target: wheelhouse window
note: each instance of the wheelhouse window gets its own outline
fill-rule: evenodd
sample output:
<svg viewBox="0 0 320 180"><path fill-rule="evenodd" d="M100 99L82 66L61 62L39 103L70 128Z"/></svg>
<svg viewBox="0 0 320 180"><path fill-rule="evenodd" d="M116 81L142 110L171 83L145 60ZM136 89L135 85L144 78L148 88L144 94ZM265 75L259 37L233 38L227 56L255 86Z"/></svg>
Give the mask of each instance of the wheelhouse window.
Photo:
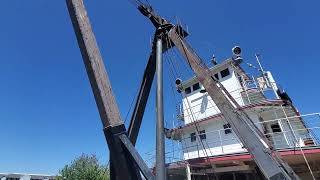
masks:
<svg viewBox="0 0 320 180"><path fill-rule="evenodd" d="M231 126L229 123L228 124L224 124L223 127L226 135L227 134L232 133Z"/></svg>
<svg viewBox="0 0 320 180"><path fill-rule="evenodd" d="M193 91L195 91L199 89L200 89L200 85L201 84L197 83L193 85Z"/></svg>
<svg viewBox="0 0 320 180"><path fill-rule="evenodd" d="M191 133L190 136L191 142L195 142L196 140L196 133Z"/></svg>
<svg viewBox="0 0 320 180"><path fill-rule="evenodd" d="M206 139L206 134L205 130L201 130L203 131L199 131L199 135L201 141L202 140Z"/></svg>
<svg viewBox="0 0 320 180"><path fill-rule="evenodd" d="M228 68L221 71L221 77L223 78L231 74L230 73L230 72Z"/></svg>
<svg viewBox="0 0 320 180"><path fill-rule="evenodd" d="M191 92L191 87L187 87L186 89L185 87L185 92L186 94L190 94Z"/></svg>
<svg viewBox="0 0 320 180"><path fill-rule="evenodd" d="M271 127L273 133L282 132L282 131L279 124L277 123L275 124L273 124L269 127Z"/></svg>
<svg viewBox="0 0 320 180"><path fill-rule="evenodd" d="M215 75L214 73L214 77L218 80L219 80L219 76L217 72Z"/></svg>

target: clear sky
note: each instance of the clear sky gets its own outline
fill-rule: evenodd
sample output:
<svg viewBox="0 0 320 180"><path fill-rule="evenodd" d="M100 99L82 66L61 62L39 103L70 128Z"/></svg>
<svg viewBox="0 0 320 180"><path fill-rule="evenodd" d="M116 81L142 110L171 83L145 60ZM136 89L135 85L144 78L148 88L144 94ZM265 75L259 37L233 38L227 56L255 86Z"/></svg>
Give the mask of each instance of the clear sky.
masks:
<svg viewBox="0 0 320 180"><path fill-rule="evenodd" d="M0 5L0 129L0 172L58 173L56 171L81 153L96 153L103 163L108 160L108 152L100 120L64 0L34 0L30 1L14 0L1 0ZM302 113L320 112L319 101L319 63L320 1L316 0L301 1L297 0L242 1L232 0L206 0L202 1L170 0L149 0L160 14L175 22L176 16L189 27L190 35L189 40L204 59L209 59L213 52L219 60L229 57L233 46L240 45L244 51L243 56L247 62L254 62L254 52L262 53L262 61L266 69L271 70L275 78L287 90ZM150 48L150 39L154 31L153 27L148 20L141 16L127 0L86 0L85 2L102 55L106 65L117 101L124 119L137 90ZM154 148L155 107L153 91L146 113L137 147L142 154ZM175 108L170 100L165 97L168 122ZM167 87L166 93L171 93Z"/></svg>

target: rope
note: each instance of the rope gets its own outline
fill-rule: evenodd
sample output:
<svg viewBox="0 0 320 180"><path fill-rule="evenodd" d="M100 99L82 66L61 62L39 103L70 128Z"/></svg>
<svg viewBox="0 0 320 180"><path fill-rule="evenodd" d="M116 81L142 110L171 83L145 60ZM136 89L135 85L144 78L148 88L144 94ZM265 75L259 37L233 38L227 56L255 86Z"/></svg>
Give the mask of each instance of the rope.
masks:
<svg viewBox="0 0 320 180"><path fill-rule="evenodd" d="M289 120L286 113L284 108L282 104L281 106L282 110L289 125L290 130L293 132L293 135L295 139L297 144L298 144L299 149L301 152L305 162L306 162L306 164L313 179L313 180L317 180L316 179L313 173L310 165L301 146L299 142L297 137L294 132L292 126L289 122Z"/></svg>
<svg viewBox="0 0 320 180"><path fill-rule="evenodd" d="M284 108L282 104L281 106L281 110L282 108L283 114L284 114L289 126L290 130L291 131L293 136L295 139L296 143L297 143L300 150L304 159L304 161L305 161L309 171L313 179L315 180L315 178L310 165L300 144L297 137L296 136L293 130L292 126L289 122L289 120ZM246 63L248 66L253 68L259 71L260 72L262 71L253 65L249 63ZM281 162L282 162L282 161L279 156L277 152L272 149L272 151L276 153L277 155L276 154L276 159ZM277 118L277 114L275 110L274 112ZM236 68L235 66L232 67ZM269 139L268 141L270 142ZM263 137L265 137L264 135ZM294 145L295 147L295 144Z"/></svg>
<svg viewBox="0 0 320 180"><path fill-rule="evenodd" d="M128 117L130 113L134 103L138 96L138 88L135 93L135 96L133 96L130 106L126 114L124 124L127 122Z"/></svg>
<svg viewBox="0 0 320 180"><path fill-rule="evenodd" d="M189 109L190 111L191 117L192 115L192 120L190 120L194 123L193 126L195 127L196 133L196 137L198 144L200 141L200 143L203 148L202 152L205 154L205 158L209 158L209 156L207 150L208 148L209 150L211 155L211 157L213 153L211 151L207 142L208 141L205 141L208 147L209 148L204 147L206 146L204 145L202 140L201 140L199 135L200 133L198 125L198 123L192 110L193 109ZM188 99L188 98L182 96L184 95L180 94L182 97L182 98L186 99L188 104L189 104L189 108L190 107L190 103ZM214 165L210 163L210 164L214 169ZM167 43L170 43L169 39L168 41L167 39ZM174 71L176 70L172 70L170 71ZM190 112L188 111L187 111L188 113ZM170 65L169 67L171 67ZM172 69L174 69L173 67ZM183 139L184 141L184 138Z"/></svg>
<svg viewBox="0 0 320 180"><path fill-rule="evenodd" d="M138 7L143 4L140 0L128 0L130 3L136 7Z"/></svg>

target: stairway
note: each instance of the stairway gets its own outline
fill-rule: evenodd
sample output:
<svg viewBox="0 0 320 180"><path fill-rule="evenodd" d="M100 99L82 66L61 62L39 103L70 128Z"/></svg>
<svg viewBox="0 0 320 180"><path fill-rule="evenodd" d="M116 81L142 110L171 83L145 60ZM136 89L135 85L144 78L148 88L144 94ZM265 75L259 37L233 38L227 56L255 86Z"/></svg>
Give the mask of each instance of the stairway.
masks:
<svg viewBox="0 0 320 180"><path fill-rule="evenodd" d="M255 104L261 103L266 101L266 97L264 96L262 92L255 88L251 88L253 89L247 89L246 91L242 91L241 94L242 97L244 101L244 105Z"/></svg>
<svg viewBox="0 0 320 180"><path fill-rule="evenodd" d="M301 130L299 129L304 129L306 128L303 122L303 120L291 105L286 105L288 106L283 106L283 108L287 117L288 117L288 119L294 131ZM299 135L302 132L304 131L299 131ZM297 117L298 116L300 117Z"/></svg>

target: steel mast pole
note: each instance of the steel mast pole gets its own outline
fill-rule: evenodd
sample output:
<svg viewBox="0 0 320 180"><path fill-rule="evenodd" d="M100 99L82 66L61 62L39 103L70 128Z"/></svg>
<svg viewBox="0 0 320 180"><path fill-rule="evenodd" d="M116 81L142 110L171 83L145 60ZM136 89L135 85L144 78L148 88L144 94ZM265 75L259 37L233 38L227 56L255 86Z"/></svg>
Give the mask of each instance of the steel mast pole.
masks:
<svg viewBox="0 0 320 180"><path fill-rule="evenodd" d="M156 129L156 180L164 180L165 178L165 148L164 129L164 125L163 104L163 72L162 51L162 40L160 35L158 35L156 45L156 71L157 77L156 98L156 112L157 116Z"/></svg>
<svg viewBox="0 0 320 180"><path fill-rule="evenodd" d="M256 53L255 56L259 66L262 73L264 74L265 71L264 70L261 63L259 58L259 54Z"/></svg>

